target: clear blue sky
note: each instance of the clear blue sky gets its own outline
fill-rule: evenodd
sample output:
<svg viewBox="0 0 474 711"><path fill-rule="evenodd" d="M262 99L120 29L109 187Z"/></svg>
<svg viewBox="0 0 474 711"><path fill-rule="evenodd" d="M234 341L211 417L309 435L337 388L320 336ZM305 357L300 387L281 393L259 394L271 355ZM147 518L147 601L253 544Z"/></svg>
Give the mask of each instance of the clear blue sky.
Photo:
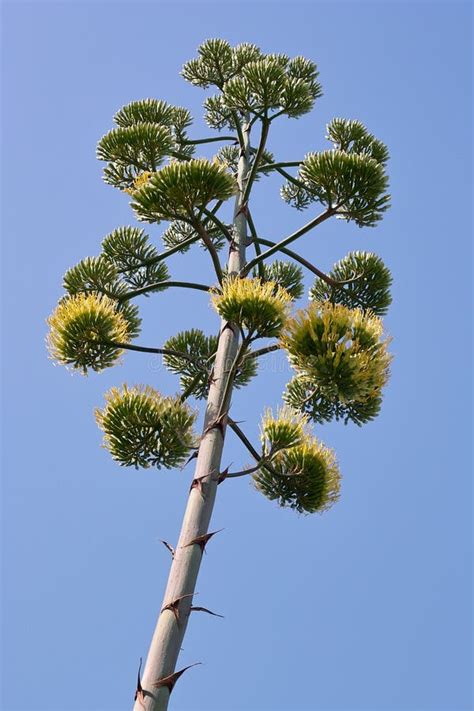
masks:
<svg viewBox="0 0 474 711"><path fill-rule="evenodd" d="M210 545L198 584L199 602L225 615L225 619L193 616L181 658L182 663L204 662L181 678L172 697L175 711L458 711L470 709L471 620L470 328L471 153L470 10L469 3L263 3L15 2L3 6L3 359L4 363L3 574L3 711L125 711L131 705L139 656L145 656L168 572L169 558L159 539L176 540L191 473L121 470L103 449L92 411L112 384L145 382L172 393L177 383L153 357L128 353L123 365L84 379L50 363L45 348L46 319L60 295L63 272L86 255L98 254L101 239L117 225L135 224L125 196L102 183L95 143L112 125L113 112L131 100L153 96L190 108L196 118L192 137L209 135L201 119L204 94L177 76L183 62L194 56L197 45L210 36L258 43L264 51L306 55L319 64L324 95L310 116L280 123L269 145L281 160L300 159L306 151L324 148L325 123L334 116L358 118L389 145L393 207L378 228L362 230L338 221L302 238L299 250L325 270L352 249L376 250L394 272L393 306L386 320L395 359L381 417L363 428L337 423L318 428L316 433L337 452L344 478L341 502L324 516L300 517L265 500L243 479L220 487L212 528L226 528ZM216 322L204 295L173 290L144 302L142 344L159 346L168 335L194 324L213 332ZM289 372L283 360L267 360L261 378L235 399L235 415L255 437L262 403L276 405ZM277 180L257 184L253 213L263 236L281 238L308 218L281 203ZM169 263L175 278L197 269L201 282L211 274L203 253L198 250ZM229 432L223 463L245 464L249 459ZM160 227L150 226L150 233L159 246Z"/></svg>

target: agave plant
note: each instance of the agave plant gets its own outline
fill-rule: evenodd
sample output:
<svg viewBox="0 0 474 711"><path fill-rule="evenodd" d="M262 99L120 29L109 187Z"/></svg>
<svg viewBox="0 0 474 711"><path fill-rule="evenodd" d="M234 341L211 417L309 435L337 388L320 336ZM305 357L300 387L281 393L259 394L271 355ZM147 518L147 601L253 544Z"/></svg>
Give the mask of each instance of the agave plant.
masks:
<svg viewBox="0 0 474 711"><path fill-rule="evenodd" d="M316 65L306 58L264 53L254 44L232 45L215 38L198 47L198 56L185 64L181 74L189 83L212 92L204 101L205 121L218 135L192 138L192 117L186 109L152 98L127 103L114 115L115 126L98 142L97 157L104 162L104 181L124 193L137 220L153 226L164 222L160 246L139 226L120 226L104 238L99 256L86 258L68 270L64 278L65 293L49 320L48 346L53 360L83 373L111 367L127 349L162 354L166 367L178 377L177 392L163 393L148 385L114 387L106 394L104 406L95 415L111 457L121 466L158 470L195 462L182 528L176 547L166 544L172 554L169 578L143 672L138 675L134 711L165 711L176 681L188 667L175 671L190 613L197 609L192 602L204 548L214 534L209 527L218 485L252 477L255 490L278 504L306 514L326 512L340 497L341 477L335 453L312 432L313 426L336 418L361 425L379 414L391 359L381 319L390 305L391 272L373 252L353 251L328 270L289 248L297 239L334 217L365 227L377 225L389 206L386 147L358 121L334 118L326 128L331 147L292 161L276 159L267 146L273 123L280 118L298 118L308 113L322 94ZM133 343L140 331L139 310L134 301L173 287L197 290L210 301L220 321L217 334L206 334L198 327L178 332L159 347ZM233 415L232 391L252 384L259 360L277 349L285 354L294 373L283 394L283 405L274 413L266 409L262 417L260 443L252 443ZM257 181L275 174L282 177L281 198L298 210L317 208L305 225L275 241L262 235L254 219L252 198ZM173 280L167 265L168 256L187 253L199 245L209 256L210 275L206 283ZM254 462L231 471L221 463L228 429L240 440ZM206 403L203 431L195 432L196 411L188 402L193 399ZM219 145L212 160L194 155L201 145ZM230 200L234 201L233 223L227 224L220 209ZM307 302L303 304L305 271L314 279Z"/></svg>

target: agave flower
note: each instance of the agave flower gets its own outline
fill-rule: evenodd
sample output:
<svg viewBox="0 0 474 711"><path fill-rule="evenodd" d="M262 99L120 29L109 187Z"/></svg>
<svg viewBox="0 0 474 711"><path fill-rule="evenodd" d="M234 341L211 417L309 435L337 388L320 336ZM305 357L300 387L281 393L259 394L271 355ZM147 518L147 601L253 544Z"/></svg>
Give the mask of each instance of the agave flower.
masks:
<svg viewBox="0 0 474 711"><path fill-rule="evenodd" d="M207 397L211 380L212 366L213 360L217 350L218 342L218 336L214 335L207 336L199 329L191 329L177 334L169 338L164 344L164 349L170 351L163 356L164 363L168 370L179 375L182 392L192 387L193 396L198 400ZM258 363L256 358L248 358L242 360L236 373L233 386L240 388L248 384L257 372ZM179 357L176 353L180 353L193 358L187 360Z"/></svg>
<svg viewBox="0 0 474 711"><path fill-rule="evenodd" d="M273 454L281 450L290 448L302 443L306 435L308 418L287 405L279 408L275 416L271 409L267 409L262 418L260 429L261 442L264 455L273 456Z"/></svg>
<svg viewBox="0 0 474 711"><path fill-rule="evenodd" d="M301 513L324 512L339 498L341 477L334 453L311 434L309 422L342 417L361 424L377 415L390 361L380 319L390 303L390 274L376 254L353 252L335 266L329 278L286 246L331 217L349 220L362 227L375 225L389 206L386 146L356 120L335 119L326 127L332 150L308 153L303 160L281 160L266 149L274 120L281 116L297 118L308 112L321 94L316 63L301 57L264 53L252 43L231 47L226 40L210 39L199 47L198 56L185 64L181 73L189 83L216 91L204 101L206 123L217 130L228 127L232 135L187 137L192 118L189 110L151 98L127 103L114 116L115 127L100 140L96 154L104 163L104 181L131 195L131 206L138 221L170 223L162 236L164 251L158 250L140 228L122 226L103 239L101 255L84 259L66 272L63 285L67 293L50 319L49 347L55 359L81 369L100 369L116 361L121 348L162 355L165 367L180 378L181 395L172 398L146 386L112 388L95 415L111 457L121 466L171 469L197 457L177 552L168 544L173 560L165 596L142 675L139 667L134 709L166 710L175 683L188 667L175 671L177 653L182 647L189 611L212 611L191 605L203 551L214 532L208 532L218 484L246 475L267 498ZM210 291L213 307L224 322L217 335L207 335L197 328L182 331L153 347L126 345L137 334L141 322L134 298L177 287ZM260 425L260 444L254 445L234 417L234 392L254 377L260 357L283 346L295 371L283 397L286 405L275 411L265 410ZM301 210L315 202L323 205L305 225L274 243L262 238L251 211L254 183L276 172L286 179L281 191L283 200ZM214 287L170 278L167 258L196 244L207 250L219 283ZM221 468L227 427L231 429L256 461L243 469ZM302 266L319 276L310 292L310 306L292 318L292 303L304 293ZM196 413L186 404L189 398L207 399L202 437L193 435ZM225 144L212 159L193 159L197 147L217 142ZM254 238L256 256L248 261L246 223ZM273 343L250 351L250 344L260 337L273 338ZM235 194L232 224L228 224L226 200ZM290 262L267 260L278 252L292 257ZM218 252L229 247L227 264ZM197 270L191 259L190 275Z"/></svg>
<svg viewBox="0 0 474 711"><path fill-rule="evenodd" d="M349 400L343 402L337 398L325 396L318 385L311 379L299 374L287 384L283 399L286 403L299 412L306 415L312 421L322 423L333 420L343 420L346 424L350 421L359 426L372 420L378 415L382 402L382 393L381 389L375 391L365 398Z"/></svg>
<svg viewBox="0 0 474 711"><path fill-rule="evenodd" d="M307 154L300 166L297 178L301 185L295 189L287 183L282 190L282 199L302 210L314 201L319 202L328 209L333 210L335 215L347 221L354 221L359 227L373 226L380 220L390 205L390 197L387 193L388 179L383 164L366 153L348 152L336 149Z"/></svg>
<svg viewBox="0 0 474 711"><path fill-rule="evenodd" d="M131 340L130 326L122 312L118 310L116 301L106 296L95 293L81 293L69 296L62 299L48 320L50 330L47 339L48 348L53 359L64 365L69 365L85 374L88 368L99 371L114 364L123 352L113 343L127 343Z"/></svg>
<svg viewBox="0 0 474 711"><path fill-rule="evenodd" d="M236 189L236 180L223 167L206 159L195 159L183 162L173 162L152 174L145 185L133 192L133 199L132 206L138 218L150 222L160 222L164 220L194 220L195 215L194 210L204 208L213 200L226 200L233 195Z"/></svg>
<svg viewBox="0 0 474 711"><path fill-rule="evenodd" d="M260 337L270 337L278 335L288 318L290 305L292 300L287 291L275 283L270 281L262 283L259 278L228 278L224 283L221 291L215 291L212 295L212 304L221 317L228 321L236 323L248 330L250 334Z"/></svg>
<svg viewBox="0 0 474 711"><path fill-rule="evenodd" d="M149 182L149 180L153 173L149 171L145 171L141 173L134 179L132 187L122 189L129 194L133 196L134 192Z"/></svg>
<svg viewBox="0 0 474 711"><path fill-rule="evenodd" d="M343 287L335 288L318 277L309 292L309 298L318 302L329 300L351 308L360 308L365 311L369 310L377 316L384 316L392 301L390 290L392 279L390 271L379 256L369 252L356 251L348 253L345 257L335 264L329 275L335 281L348 281Z"/></svg>
<svg viewBox="0 0 474 711"><path fill-rule="evenodd" d="M99 142L97 148L97 157L103 161L107 161L107 165L104 170L104 181L122 189L132 187L134 181L142 172L156 170L173 149L173 137L169 128L155 123L145 122L140 122L133 125L117 127L108 132Z"/></svg>
<svg viewBox="0 0 474 711"><path fill-rule="evenodd" d="M271 469L263 465L254 476L254 482L258 490L271 500L277 500L280 506L292 508L301 513L309 513L322 512L332 506L339 498L340 486L340 474L334 452L310 435L305 434L300 442L291 447L278 452L271 460Z"/></svg>
<svg viewBox="0 0 474 711"><path fill-rule="evenodd" d="M167 397L150 387L137 386L128 388L125 384L121 390L114 387L105 395L106 403L103 409L96 409L96 421L104 433L104 445L110 452L113 458L123 466L152 467L171 469L180 465L184 462L195 443L195 438L192 429L196 416L189 406L181 401L179 397Z"/></svg>
<svg viewBox="0 0 474 711"><path fill-rule="evenodd" d="M383 328L381 320L369 312L364 313L361 309L350 309L340 304L313 302L287 323L285 330L281 337L282 346L287 352L290 362L299 375L313 382L325 397L345 402L356 400L364 400L378 394L388 379L391 357L387 351L388 339L382 340Z"/></svg>

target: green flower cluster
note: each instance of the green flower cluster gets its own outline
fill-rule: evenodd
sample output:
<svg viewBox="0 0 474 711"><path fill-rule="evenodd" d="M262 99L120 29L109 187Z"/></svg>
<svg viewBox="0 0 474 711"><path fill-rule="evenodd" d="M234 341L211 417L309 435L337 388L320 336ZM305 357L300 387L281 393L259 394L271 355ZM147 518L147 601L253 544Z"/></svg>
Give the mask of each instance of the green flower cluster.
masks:
<svg viewBox="0 0 474 711"><path fill-rule="evenodd" d="M281 188L281 195L284 200L298 209L304 209L316 200L338 217L350 221L354 221L359 227L376 225L390 205L390 197L387 193L388 179L385 169L388 153L386 146L372 135L360 122L342 119L334 119L327 127L329 140L333 143L333 150L309 153L301 163L295 182L288 182Z"/></svg>
<svg viewBox="0 0 474 711"><path fill-rule="evenodd" d="M117 126L101 138L97 147L97 158L108 163L103 172L105 182L127 192L136 186L136 181L143 175L156 171L166 157L174 157L186 160L192 156L195 147L187 143L187 129L193 120L187 109L171 105L157 99L147 99L133 102L121 108L113 118Z"/></svg>
<svg viewBox="0 0 474 711"><path fill-rule="evenodd" d="M138 219L146 221L159 223L163 220L184 220L188 222L194 222L196 209L200 210L205 207L213 200L226 200L233 195L236 189L235 178L220 165L205 159L193 159L185 162L174 162L151 174L142 186L132 192L133 197L132 206Z"/></svg>
<svg viewBox="0 0 474 711"><path fill-rule="evenodd" d="M269 410L262 419L261 434L263 450L263 459L268 458L269 462L268 466L262 465L253 478L258 490L271 500L277 500L280 505L292 508L301 513L323 512L332 506L339 498L340 486L340 473L333 451L328 448L307 432L307 419L285 406L274 417Z"/></svg>
<svg viewBox="0 0 474 711"><path fill-rule="evenodd" d="M96 421L104 433L104 445L109 451L114 459L124 466L165 468L170 469L183 464L189 454L190 449L195 445L195 438L192 430L196 415L189 406L181 402L179 398L165 397L151 387L128 387L124 385L122 389L113 388L105 395L106 403L103 409L96 409Z"/></svg>
<svg viewBox="0 0 474 711"><path fill-rule="evenodd" d="M286 54L265 54L255 45L246 43L232 47L226 40L212 39L203 43L198 49L198 57L189 61L183 66L182 76L192 84L205 88L213 85L221 92L208 98L205 103L207 123L211 126L220 130L225 126L235 128L235 113L243 116L248 112L270 118L282 114L296 118L310 111L315 101L322 93L321 87L317 79L319 73L314 63L300 56L290 59Z"/></svg>
<svg viewBox="0 0 474 711"><path fill-rule="evenodd" d="M164 344L164 349L185 355L188 358L183 358L178 355L168 353L164 355L163 359L166 366L170 371L180 376L181 389L191 394L197 399L204 399L208 394L213 363L218 344L218 337L213 335L207 336L199 329L193 329L181 332L169 338ZM246 385L257 373L257 359L252 359L243 359L234 379L234 387L240 388Z"/></svg>
<svg viewBox="0 0 474 711"><path fill-rule="evenodd" d="M390 290L392 279L390 271L376 254L367 252L357 251L350 253L345 257L335 264L329 275L334 281L345 284L335 288L318 277L309 293L310 299L321 302L326 300L341 304L350 308L360 308L365 311L369 311L378 316L385 315L392 300Z"/></svg>

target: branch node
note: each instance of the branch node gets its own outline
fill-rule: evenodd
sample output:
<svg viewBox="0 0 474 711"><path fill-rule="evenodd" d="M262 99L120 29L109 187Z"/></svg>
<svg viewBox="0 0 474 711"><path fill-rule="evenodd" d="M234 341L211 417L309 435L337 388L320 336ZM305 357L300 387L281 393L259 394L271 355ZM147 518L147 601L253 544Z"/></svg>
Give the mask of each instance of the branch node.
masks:
<svg viewBox="0 0 474 711"><path fill-rule="evenodd" d="M207 475L203 475L200 477L194 478L190 486L190 492L194 489L198 489L199 492L203 499L205 499L203 486L204 484L203 480L205 479Z"/></svg>
<svg viewBox="0 0 474 711"><path fill-rule="evenodd" d="M180 626L180 614L179 605L180 601L184 599L189 597L193 597L194 593L188 593L190 594L185 594L177 598L173 601L164 606L161 610L161 614L162 613L167 610L171 611L175 618L177 625Z"/></svg>
<svg viewBox="0 0 474 711"><path fill-rule="evenodd" d="M247 220L249 216L248 202L246 202L241 205L240 206L235 213L235 217L236 217L240 214L244 215Z"/></svg>
<svg viewBox="0 0 474 711"><path fill-rule="evenodd" d="M233 253L238 252L239 250L238 246L234 238L230 241L229 246L229 255Z"/></svg>
<svg viewBox="0 0 474 711"><path fill-rule="evenodd" d="M218 417L212 422L208 425L204 431L204 435L213 430L214 429L218 429L224 439L225 432L225 428L228 421L228 417L227 413L224 413Z"/></svg>

